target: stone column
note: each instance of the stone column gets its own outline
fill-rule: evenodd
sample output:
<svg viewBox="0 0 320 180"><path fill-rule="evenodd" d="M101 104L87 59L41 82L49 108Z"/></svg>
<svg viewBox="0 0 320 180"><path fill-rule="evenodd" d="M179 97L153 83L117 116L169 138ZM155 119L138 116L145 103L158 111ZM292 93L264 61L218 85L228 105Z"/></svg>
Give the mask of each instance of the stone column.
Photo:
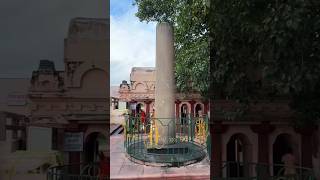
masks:
<svg viewBox="0 0 320 180"><path fill-rule="evenodd" d="M193 100L189 101L189 102L191 106L191 111L190 112L191 118L193 118L195 114L194 110L194 106L196 102Z"/></svg>
<svg viewBox="0 0 320 180"><path fill-rule="evenodd" d="M269 133L270 133L276 128L268 122L262 122L261 124L253 125L251 125L251 130L256 133L258 134L258 163L262 165L258 167L256 167L257 171L257 175L263 179L263 180L268 178L270 175L270 167L272 166L265 166L269 164Z"/></svg>
<svg viewBox="0 0 320 180"><path fill-rule="evenodd" d="M312 136L316 128L316 126L311 126L307 127L297 128L294 130L299 133L301 136L301 166L308 168L313 168L312 158L313 152L313 148L314 148L312 144Z"/></svg>
<svg viewBox="0 0 320 180"><path fill-rule="evenodd" d="M150 107L151 101L145 101L146 107L146 115L149 116L150 116Z"/></svg>
<svg viewBox="0 0 320 180"><path fill-rule="evenodd" d="M174 50L173 41L174 43L173 34L173 30L172 26L167 23L158 23L156 30L156 77L155 100L155 112L156 118L160 118L160 121L156 119L156 126L157 126L160 138L159 139L159 144L164 145L169 144L169 139L175 137L175 102L175 91L174 68Z"/></svg>
<svg viewBox="0 0 320 180"><path fill-rule="evenodd" d="M208 106L209 102L208 101L204 101L203 103L204 105L204 109L203 114L207 116L208 114L208 109L209 107Z"/></svg>
<svg viewBox="0 0 320 180"><path fill-rule="evenodd" d="M69 164L75 164L75 165L70 167L70 173L72 173L76 174L80 173L80 166L81 156L80 152L68 152L69 154L69 160L68 158ZM68 124L65 130L65 133L68 132L74 133L81 132L81 130L78 123L71 123L69 124Z"/></svg>
<svg viewBox="0 0 320 180"><path fill-rule="evenodd" d="M223 124L219 121L210 124L211 144L211 150L210 171L211 177L222 177L222 145L223 147L222 140L222 134L225 133L228 127L228 126Z"/></svg>
<svg viewBox="0 0 320 180"><path fill-rule="evenodd" d="M175 107L176 113L176 119L178 120L180 116L180 110L179 106L181 102L182 101L177 100L175 101L176 109Z"/></svg>

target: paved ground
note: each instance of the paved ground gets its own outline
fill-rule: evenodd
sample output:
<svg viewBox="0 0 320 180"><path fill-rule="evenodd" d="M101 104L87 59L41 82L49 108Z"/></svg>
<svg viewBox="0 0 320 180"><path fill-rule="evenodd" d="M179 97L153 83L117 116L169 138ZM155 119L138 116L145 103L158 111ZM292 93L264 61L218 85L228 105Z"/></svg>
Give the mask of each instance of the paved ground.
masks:
<svg viewBox="0 0 320 180"><path fill-rule="evenodd" d="M0 173L0 179L3 180L45 180L47 179L46 174L20 174L12 175L4 174Z"/></svg>
<svg viewBox="0 0 320 180"><path fill-rule="evenodd" d="M204 180L209 179L210 175L210 167L208 158L207 158L200 162L195 164L189 165L184 167L176 168L153 167L144 165L140 165L130 161L125 155L123 144L123 137L124 136L120 135L110 137L110 151L111 179L123 180L126 179L148 179L152 180L161 179L161 180L168 179L172 180L175 179L193 179Z"/></svg>
<svg viewBox="0 0 320 180"><path fill-rule="evenodd" d="M46 180L46 173L44 172L35 172L36 169L42 165L46 163L55 164L55 156L54 152L36 152L22 151L18 151L13 153L8 154L5 156L0 157L0 180Z"/></svg>
<svg viewBox="0 0 320 180"><path fill-rule="evenodd" d="M123 124L125 123L123 114L124 114L125 111L123 110L111 110L111 114L110 121L111 124ZM111 106L110 108L112 108Z"/></svg>

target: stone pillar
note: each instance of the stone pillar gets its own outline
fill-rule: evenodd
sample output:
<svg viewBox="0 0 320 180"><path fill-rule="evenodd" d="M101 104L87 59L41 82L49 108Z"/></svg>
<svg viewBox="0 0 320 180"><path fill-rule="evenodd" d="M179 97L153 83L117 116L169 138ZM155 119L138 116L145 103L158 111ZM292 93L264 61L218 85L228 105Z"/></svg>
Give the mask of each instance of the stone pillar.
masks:
<svg viewBox="0 0 320 180"><path fill-rule="evenodd" d="M309 168L312 168L313 166L312 160L313 150L312 140L312 136L314 132L316 127L315 126L313 127L309 127L297 128L296 131L297 132L301 135L301 166Z"/></svg>
<svg viewBox="0 0 320 180"><path fill-rule="evenodd" d="M175 138L175 103L174 105L175 97L175 90L174 67L174 50L173 41L174 43L173 34L173 30L172 26L167 23L158 23L156 30L156 77L155 100L155 112L156 118L163 118L165 119L156 120L156 126L157 126L160 138L159 139L159 144L164 145L169 144L169 138Z"/></svg>
<svg viewBox="0 0 320 180"><path fill-rule="evenodd" d="M70 168L70 173L77 174L81 173L80 172L80 152L69 152L69 163L72 164L76 164L72 166Z"/></svg>
<svg viewBox="0 0 320 180"><path fill-rule="evenodd" d="M194 106L196 102L193 100L189 101L189 102L191 106L191 109L190 114L192 119L194 116Z"/></svg>
<svg viewBox="0 0 320 180"><path fill-rule="evenodd" d="M80 173L80 160L81 162L80 152L69 152L69 160L68 158L69 164L77 164L75 165L70 167L70 172L76 174ZM78 123L70 123L69 125L68 123L66 130L65 128L65 132L71 132L75 133L76 132L80 132L81 129L80 128Z"/></svg>
<svg viewBox="0 0 320 180"><path fill-rule="evenodd" d="M215 122L212 124L210 124L211 144L211 154L210 167L210 171L211 177L222 177L222 135L227 129L227 125L224 125L220 123L222 122Z"/></svg>
<svg viewBox="0 0 320 180"><path fill-rule="evenodd" d="M203 102L204 106L204 109L203 114L207 116L208 114L208 107L209 109L208 105L209 105L208 101L204 101L206 102Z"/></svg>
<svg viewBox="0 0 320 180"><path fill-rule="evenodd" d="M274 126L270 125L269 122L262 122L261 124L253 125L251 125L251 130L256 133L258 134L258 163L262 165L261 166L256 168L257 170L257 175L263 179L267 179L269 177L270 173L270 167L263 165L268 165L269 163L269 133L270 133L274 130Z"/></svg>
<svg viewBox="0 0 320 180"><path fill-rule="evenodd" d="M146 115L149 116L150 116L150 107L151 101L145 101L146 107Z"/></svg>
<svg viewBox="0 0 320 180"><path fill-rule="evenodd" d="M176 113L176 119L178 120L180 116L180 108L179 108L181 101L177 100L175 101L176 109L175 107Z"/></svg>

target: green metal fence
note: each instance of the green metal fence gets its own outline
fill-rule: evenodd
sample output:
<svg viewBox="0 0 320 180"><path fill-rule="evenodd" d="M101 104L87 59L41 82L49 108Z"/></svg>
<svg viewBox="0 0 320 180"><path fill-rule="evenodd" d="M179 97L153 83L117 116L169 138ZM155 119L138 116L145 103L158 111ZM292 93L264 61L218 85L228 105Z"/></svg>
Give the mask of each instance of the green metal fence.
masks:
<svg viewBox="0 0 320 180"><path fill-rule="evenodd" d="M133 161L137 160L141 163L162 163L162 166L179 166L194 162L203 159L207 154L208 142L209 132L208 121L208 117L184 118L173 119L163 118L147 118L142 122L140 117L127 116L125 122L124 136L125 136L124 146L129 157ZM167 136L161 136L160 134L161 129L167 129ZM167 142L164 144L171 144L168 146L164 147L161 142L163 141ZM176 132L172 135L172 129Z"/></svg>
<svg viewBox="0 0 320 180"><path fill-rule="evenodd" d="M214 177L213 180L236 180L234 179L241 180L316 180L312 169L299 166L293 166L289 167L282 164L267 164L243 162L223 162L219 173L214 173L221 175L218 177ZM275 169L278 169L276 173Z"/></svg>
<svg viewBox="0 0 320 180"><path fill-rule="evenodd" d="M57 166L49 168L48 172L47 173L47 180L106 180L110 178L108 177L103 177L99 175L99 164L97 163L91 163L87 164L74 164Z"/></svg>

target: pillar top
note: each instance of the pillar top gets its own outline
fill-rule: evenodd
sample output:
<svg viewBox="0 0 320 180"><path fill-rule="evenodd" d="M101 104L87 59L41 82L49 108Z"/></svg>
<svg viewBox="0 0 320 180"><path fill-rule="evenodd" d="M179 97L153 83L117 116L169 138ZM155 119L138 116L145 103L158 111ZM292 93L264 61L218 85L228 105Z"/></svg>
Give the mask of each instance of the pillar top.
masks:
<svg viewBox="0 0 320 180"><path fill-rule="evenodd" d="M144 103L149 104L153 103L152 102L152 100L145 100Z"/></svg>
<svg viewBox="0 0 320 180"><path fill-rule="evenodd" d="M157 25L157 27L162 26L167 26L172 27L172 25L170 23L166 22L158 22Z"/></svg>

